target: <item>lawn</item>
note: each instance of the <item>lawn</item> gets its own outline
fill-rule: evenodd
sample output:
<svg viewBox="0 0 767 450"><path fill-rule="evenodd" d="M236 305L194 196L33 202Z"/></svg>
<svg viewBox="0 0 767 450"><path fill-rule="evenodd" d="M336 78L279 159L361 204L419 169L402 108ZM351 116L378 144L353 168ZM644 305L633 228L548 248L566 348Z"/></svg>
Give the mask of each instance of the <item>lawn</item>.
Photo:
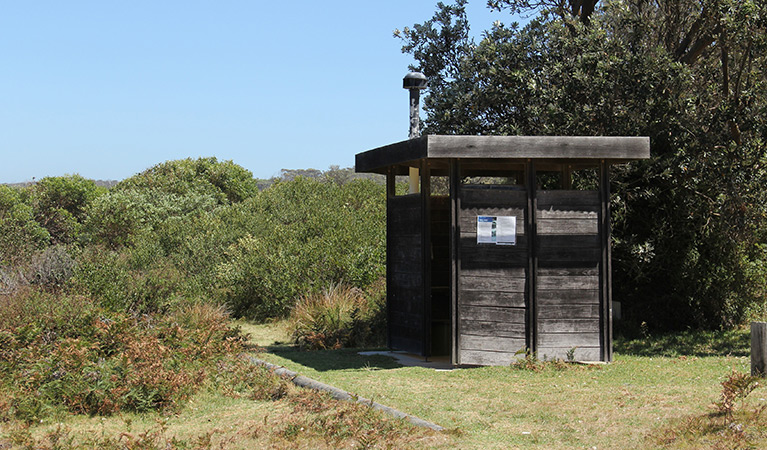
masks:
<svg viewBox="0 0 767 450"><path fill-rule="evenodd" d="M25 433L40 441L49 433L63 442L74 437L77 442L85 440L127 444L120 448L263 448L286 449L335 448L498 449L521 448L569 449L576 448L749 448L767 447L767 426L758 413L750 423L737 414L730 420L713 414L722 389L721 384L733 370L748 372L748 336L746 331L719 333L693 332L617 341L615 362L604 366L546 365L534 370L505 367L484 367L440 371L417 367L402 367L388 356L359 356L356 350L300 351L287 344L281 323L257 325L241 322L240 327L251 336L252 350L260 358L446 427L448 431L437 433L400 423L383 415L349 410L347 404L324 400L318 404L312 395L291 387L291 400L270 402L227 397L205 389L180 411L167 417L156 414L126 414L106 418L65 415L27 429L1 424L0 449L11 442L23 443ZM756 390L739 410L767 409L767 391ZM365 425L353 425L345 418L363 415ZM93 446L59 445L47 448L98 448ZM329 427L337 431L331 435L324 430Z"/></svg>
<svg viewBox="0 0 767 450"><path fill-rule="evenodd" d="M747 331L716 333L694 332L617 341L615 362L602 366L569 366L563 370L550 366L539 371L514 369L509 367L483 367L443 371L414 367L400 367L389 358L380 356L364 357L351 350L303 352L286 345L273 345L262 358L300 373L441 425L451 430L449 447L468 449L547 448L646 448L664 445L682 447L699 445L711 436L694 436L692 443L682 439L668 440L692 419L700 417L718 424L713 403L719 400L721 383L732 371L749 372ZM751 440L764 449L767 443L761 436L764 425L748 430ZM749 408L767 405L764 398L767 393L758 390L749 397ZM253 328L263 336L271 328L277 341L284 339L277 326Z"/></svg>

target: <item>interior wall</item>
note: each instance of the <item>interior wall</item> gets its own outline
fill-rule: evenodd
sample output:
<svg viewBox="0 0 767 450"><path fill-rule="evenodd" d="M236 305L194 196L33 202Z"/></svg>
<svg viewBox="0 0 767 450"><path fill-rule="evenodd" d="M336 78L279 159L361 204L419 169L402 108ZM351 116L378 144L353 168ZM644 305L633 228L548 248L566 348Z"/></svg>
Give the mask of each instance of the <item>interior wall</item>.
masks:
<svg viewBox="0 0 767 450"><path fill-rule="evenodd" d="M443 195L431 197L430 226L431 247L430 251L431 259L431 288L430 317L431 325L430 356L446 356L451 354L452 335L451 331L450 284L451 278L450 237L451 226L450 217L450 197Z"/></svg>
<svg viewBox="0 0 767 450"><path fill-rule="evenodd" d="M387 299L388 347L419 354L423 354L424 350L423 330L425 317L424 286L424 267L422 237L422 204L420 193L401 196L390 196L387 205Z"/></svg>

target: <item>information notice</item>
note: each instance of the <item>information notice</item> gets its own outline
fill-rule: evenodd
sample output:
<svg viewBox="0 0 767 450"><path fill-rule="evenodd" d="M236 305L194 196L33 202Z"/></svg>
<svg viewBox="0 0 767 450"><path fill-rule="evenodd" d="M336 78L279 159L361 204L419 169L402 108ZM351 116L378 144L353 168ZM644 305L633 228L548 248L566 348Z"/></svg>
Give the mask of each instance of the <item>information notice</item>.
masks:
<svg viewBox="0 0 767 450"><path fill-rule="evenodd" d="M477 244L516 245L516 216L477 216Z"/></svg>

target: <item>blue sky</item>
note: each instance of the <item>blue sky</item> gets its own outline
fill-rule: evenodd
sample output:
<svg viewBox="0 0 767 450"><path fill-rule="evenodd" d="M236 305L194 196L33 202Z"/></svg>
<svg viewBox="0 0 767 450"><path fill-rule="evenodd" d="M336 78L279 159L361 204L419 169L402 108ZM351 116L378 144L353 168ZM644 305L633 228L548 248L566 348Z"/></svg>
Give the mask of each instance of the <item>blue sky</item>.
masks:
<svg viewBox="0 0 767 450"><path fill-rule="evenodd" d="M158 1L38 1L3 1L0 17L0 182L11 183L75 173L94 179L123 179L163 161L191 157L212 156L240 164L261 179L277 175L282 168L327 168L331 165L352 166L355 153L407 138L408 121L407 93L400 84L412 59L400 52L402 42L392 36L393 30L428 20L435 10L436 0L340 1ZM511 21L509 13L491 13L482 0L469 3L468 13L474 34L488 28L494 20Z"/></svg>

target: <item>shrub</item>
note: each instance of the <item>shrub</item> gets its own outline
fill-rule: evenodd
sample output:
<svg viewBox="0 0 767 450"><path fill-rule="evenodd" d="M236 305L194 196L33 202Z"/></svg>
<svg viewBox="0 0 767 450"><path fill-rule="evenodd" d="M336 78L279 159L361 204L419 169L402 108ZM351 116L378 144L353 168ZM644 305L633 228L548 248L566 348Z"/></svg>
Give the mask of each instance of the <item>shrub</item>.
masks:
<svg viewBox="0 0 767 450"><path fill-rule="evenodd" d="M33 185L31 189L31 200L37 210L43 214L47 211L61 209L66 211L78 220L83 218L86 207L96 198L107 192L106 188L97 186L93 180L86 179L79 175L69 175L61 177L45 177Z"/></svg>
<svg viewBox="0 0 767 450"><path fill-rule="evenodd" d="M97 306L95 302L83 297L57 296L31 291L24 295L4 297L0 310L0 385L8 388L5 395L6 414L27 421L36 421L59 408L77 413L92 414L108 414L123 410L138 411L176 409L199 388L217 359L238 353L243 346L239 330L230 327L227 314L220 308L203 305L189 306L168 315L132 315L112 313Z"/></svg>
<svg viewBox="0 0 767 450"><path fill-rule="evenodd" d="M167 260L182 272L184 281L183 292L188 297L214 299L218 288L217 267L224 262L226 249L251 231L258 229L264 217L251 215L249 210L239 205L221 206L214 210L191 216L172 218L159 225L151 235L142 236L138 239L132 253L136 255L146 253L150 255L167 254Z"/></svg>
<svg viewBox="0 0 767 450"><path fill-rule="evenodd" d="M140 255L134 260L132 250L126 249L120 252L93 246L86 249L80 256L70 284L72 290L97 299L100 305L112 311L140 314L166 311L177 302L184 283L181 271L165 258L159 258L149 261L141 259L147 255Z"/></svg>
<svg viewBox="0 0 767 450"><path fill-rule="evenodd" d="M20 288L27 284L26 278L23 272L20 268L12 267L0 267L0 295L10 295L16 292Z"/></svg>
<svg viewBox="0 0 767 450"><path fill-rule="evenodd" d="M725 424L729 424L733 417L738 401L742 404L746 398L752 391L760 386L760 377L753 376L733 370L721 384L722 390L719 401L714 403L719 413L724 417Z"/></svg>
<svg viewBox="0 0 767 450"><path fill-rule="evenodd" d="M299 297L320 292L326 286L341 282L364 289L383 276L385 256L385 197L381 186L369 181L354 181L343 185L300 178L291 181L278 183L242 205L241 209L248 212L259 227L247 227L248 234L240 238L228 248L224 260L216 270L224 301L231 306L234 314L259 319L286 315Z"/></svg>
<svg viewBox="0 0 767 450"><path fill-rule="evenodd" d="M133 285L127 262L126 256L110 250L93 246L87 249L81 254L71 282L73 290L81 293L97 300L101 306L112 311L128 311L131 303L129 292Z"/></svg>
<svg viewBox="0 0 767 450"><path fill-rule="evenodd" d="M230 161L219 162L215 157L169 161L156 165L138 174L119 183L116 190L129 190L152 191L183 197L193 195L212 197L220 204L239 202L254 195L258 192L257 183L251 172Z"/></svg>
<svg viewBox="0 0 767 450"><path fill-rule="evenodd" d="M17 294L0 296L0 329L14 336L13 340L23 347L36 340L51 341L60 338L75 337L92 332L93 321L97 315L97 304L90 299L83 296L71 295L56 295L49 293L28 288L20 290Z"/></svg>
<svg viewBox="0 0 767 450"><path fill-rule="evenodd" d="M45 247L51 238L49 232L34 220L35 216L33 208L23 200L21 190L0 185L0 268L4 265L13 266L24 263L28 260L28 255Z"/></svg>
<svg viewBox="0 0 767 450"><path fill-rule="evenodd" d="M130 244L136 236L142 233L152 232L161 224L170 218L195 215L213 208L218 204L214 196L208 194L192 193L185 195L165 192L155 189L117 189L97 199L88 210L88 217L87 228L92 239L97 243L102 243L112 248L117 248Z"/></svg>
<svg viewBox="0 0 767 450"><path fill-rule="evenodd" d="M302 297L291 312L288 324L289 332L294 342L302 348L311 350L361 346L376 340L377 335L372 331L378 329L377 324L370 324L380 317L381 305L370 300L360 289L340 284L336 284L318 294Z"/></svg>
<svg viewBox="0 0 767 450"><path fill-rule="evenodd" d="M47 177L42 179L30 188L30 202L34 210L35 218L40 225L49 231L52 243L71 243L79 239L87 207L97 198L105 193L107 189L96 186L95 182L84 178L78 175L70 175L62 177Z"/></svg>
<svg viewBox="0 0 767 450"><path fill-rule="evenodd" d="M70 256L64 246L58 245L47 248L42 252L35 255L32 259L29 270L31 283L49 289L60 288L72 277L76 263Z"/></svg>

